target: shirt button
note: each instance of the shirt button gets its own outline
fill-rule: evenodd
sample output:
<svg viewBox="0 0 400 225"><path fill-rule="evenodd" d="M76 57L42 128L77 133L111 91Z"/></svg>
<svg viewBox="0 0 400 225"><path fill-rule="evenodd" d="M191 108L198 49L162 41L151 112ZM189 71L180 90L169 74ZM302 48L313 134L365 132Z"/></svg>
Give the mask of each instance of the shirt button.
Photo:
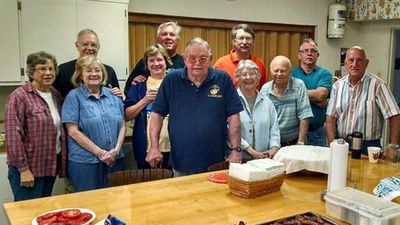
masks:
<svg viewBox="0 0 400 225"><path fill-rule="evenodd" d="M249 132L252 133L252 130L250 128Z"/></svg>

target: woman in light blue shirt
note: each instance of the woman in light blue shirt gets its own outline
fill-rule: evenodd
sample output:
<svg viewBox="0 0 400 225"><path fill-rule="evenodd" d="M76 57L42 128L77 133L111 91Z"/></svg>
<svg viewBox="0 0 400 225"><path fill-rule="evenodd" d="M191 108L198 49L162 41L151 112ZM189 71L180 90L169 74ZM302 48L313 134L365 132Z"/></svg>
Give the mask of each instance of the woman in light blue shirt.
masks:
<svg viewBox="0 0 400 225"><path fill-rule="evenodd" d="M238 91L244 110L240 112L241 128L241 144L243 161L262 158L272 158L276 154L280 147L280 136L279 127L277 119L277 114L274 106L269 98L259 93L256 87L259 83L260 79L260 74L258 66L252 60L241 60L239 63L235 73L239 86Z"/></svg>
<svg viewBox="0 0 400 225"><path fill-rule="evenodd" d="M77 60L76 69L71 81L76 88L67 95L62 108L62 122L66 125L68 132L68 176L71 181L75 191L82 191L108 187L108 174L115 171L123 170L123 154L121 147L124 140L126 128L124 118L124 112L122 100L118 97L112 94L110 89L104 86L107 77L107 73L102 63L93 55L81 57Z"/></svg>

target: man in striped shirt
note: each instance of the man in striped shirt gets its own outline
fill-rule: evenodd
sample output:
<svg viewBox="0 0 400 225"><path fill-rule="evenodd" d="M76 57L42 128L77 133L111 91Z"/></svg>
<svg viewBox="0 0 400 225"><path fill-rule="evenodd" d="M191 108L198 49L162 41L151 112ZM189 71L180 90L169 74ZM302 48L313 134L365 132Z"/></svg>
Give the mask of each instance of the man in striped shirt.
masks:
<svg viewBox="0 0 400 225"><path fill-rule="evenodd" d="M346 138L346 136L356 131L363 133L363 148L362 153L367 155L367 146L376 146L381 147L380 140L382 133L384 123L384 119L388 119L390 123L390 143L399 144L400 128L400 111L393 95L383 80L376 76L366 72L369 61L366 56L365 50L358 46L354 46L347 51L345 62L345 66L348 72L348 75L335 82L332 88L331 96L327 110L327 136L329 143L335 138L339 137Z"/></svg>

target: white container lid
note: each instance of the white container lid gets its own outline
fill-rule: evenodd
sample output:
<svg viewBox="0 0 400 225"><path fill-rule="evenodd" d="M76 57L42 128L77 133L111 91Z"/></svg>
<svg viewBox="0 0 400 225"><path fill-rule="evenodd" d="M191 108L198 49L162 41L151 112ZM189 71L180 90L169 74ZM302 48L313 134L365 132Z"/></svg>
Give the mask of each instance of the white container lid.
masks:
<svg viewBox="0 0 400 225"><path fill-rule="evenodd" d="M326 193L325 198L326 202L341 206L345 208L350 209L359 213L369 218L374 217L378 219L388 219L393 218L400 215L400 205L392 202L358 190L349 187L345 187L345 188L332 191Z"/></svg>

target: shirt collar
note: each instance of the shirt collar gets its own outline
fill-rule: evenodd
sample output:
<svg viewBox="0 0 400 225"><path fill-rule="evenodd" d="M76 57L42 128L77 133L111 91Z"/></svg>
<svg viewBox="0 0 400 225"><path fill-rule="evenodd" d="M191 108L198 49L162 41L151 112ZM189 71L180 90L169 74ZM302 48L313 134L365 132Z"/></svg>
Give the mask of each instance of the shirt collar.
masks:
<svg viewBox="0 0 400 225"><path fill-rule="evenodd" d="M82 85L78 88L81 90L87 100L89 98L92 96L93 96L89 91L87 87L83 84L80 84ZM103 86L101 86L100 89L100 97L99 95L100 99L102 97L110 97L111 93L108 91L105 90L107 89Z"/></svg>
<svg viewBox="0 0 400 225"><path fill-rule="evenodd" d="M217 75L211 71L214 69L211 67L209 67L208 70L207 74L208 72L208 74L206 78L203 82L204 83L209 80L214 79L214 77ZM180 76L183 80L184 79L190 81L188 78L187 69L186 65L184 68L184 73L181 73Z"/></svg>
<svg viewBox="0 0 400 225"><path fill-rule="evenodd" d="M345 79L345 80L350 86L356 86L360 84L363 84L365 79L367 78L365 77L369 77L368 73L366 71L364 75L355 85L354 85L351 83L350 82L349 77L350 79L350 75L347 75Z"/></svg>
<svg viewBox="0 0 400 225"><path fill-rule="evenodd" d="M315 66L313 70L309 73L306 72L301 66L300 64L299 67L301 71L304 75L309 75L317 71L318 67L317 65Z"/></svg>
<svg viewBox="0 0 400 225"><path fill-rule="evenodd" d="M236 49L232 49L229 54L230 58L230 59L234 64L238 64L239 62L239 60L236 53ZM249 59L250 59L255 62L256 62L255 56L254 58L250 53Z"/></svg>

